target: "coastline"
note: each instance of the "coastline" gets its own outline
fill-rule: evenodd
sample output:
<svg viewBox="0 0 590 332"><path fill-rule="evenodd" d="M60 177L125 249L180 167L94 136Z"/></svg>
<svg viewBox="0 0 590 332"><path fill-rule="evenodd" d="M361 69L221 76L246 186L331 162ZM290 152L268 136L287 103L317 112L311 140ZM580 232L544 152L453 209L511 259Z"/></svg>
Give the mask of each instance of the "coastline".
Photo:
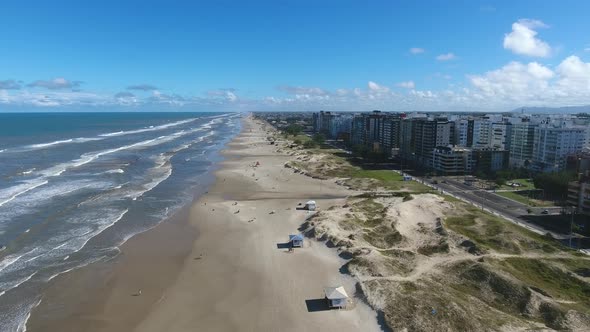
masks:
<svg viewBox="0 0 590 332"><path fill-rule="evenodd" d="M62 331L183 331L189 329L221 331L250 330L298 330L308 325L311 330L366 331L379 330L375 312L356 298L354 310L308 312L306 300L321 298L323 287L342 284L351 295L355 292L354 279L338 272L344 261L322 243L306 241L306 247L291 254L277 247L305 221L308 213L294 210L297 203L314 198L323 209L342 203L349 192L340 186L293 173L282 166L290 156L275 153L275 147L268 144L264 130L249 119L244 119L241 133L228 143L222 153L225 158L215 173L216 180L209 191L169 220L132 238L121 247L121 254L111 262L103 262L71 272L57 278L46 293L42 302L33 312L27 326L27 331L57 330ZM257 161L261 167L250 166Z"/></svg>

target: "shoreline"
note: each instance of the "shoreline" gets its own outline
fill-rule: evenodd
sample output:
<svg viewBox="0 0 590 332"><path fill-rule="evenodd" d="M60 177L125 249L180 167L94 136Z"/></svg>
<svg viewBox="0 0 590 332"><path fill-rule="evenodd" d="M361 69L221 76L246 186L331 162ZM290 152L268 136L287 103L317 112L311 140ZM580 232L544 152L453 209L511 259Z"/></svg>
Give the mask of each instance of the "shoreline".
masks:
<svg viewBox="0 0 590 332"><path fill-rule="evenodd" d="M154 294L133 303L136 313L134 317L114 322L123 331L127 331L134 326L149 312L149 308L155 303L154 298L155 294L162 294L166 287L171 284L180 271L184 259L190 252L191 246L198 236L196 228L189 223L190 207L197 202L215 182L215 173L220 169L220 162L225 159L224 153L229 139L218 153L213 169L204 175L203 187L194 189L192 200L155 225L129 237L117 247L119 252L116 256L63 272L51 278L41 297L28 314L21 331L44 331L49 330L74 331L98 329L94 324L101 319L93 318L113 301L109 296L126 284L132 283L128 280L133 278L133 267L137 265L143 266L144 256L153 249L159 254L157 261L153 256L151 261L167 265L166 275L159 274L157 278L149 280L154 290ZM181 237L182 241L168 241L167 236L176 238ZM81 298L80 294L93 298L90 300ZM163 242L156 246L152 244ZM166 247L165 244L174 244ZM82 317L94 317L88 319ZM90 321L86 325L85 320Z"/></svg>
<svg viewBox="0 0 590 332"><path fill-rule="evenodd" d="M280 154L267 142L264 130L250 118L243 120L242 131L221 151L224 158L215 171L215 180L209 191L172 219L134 237L122 246L122 252L115 260L66 274L50 287L41 305L34 310L26 331L58 330L63 331L184 331L188 329L219 331L252 330L262 331L297 330L309 326L311 330L378 331L377 313L356 297L353 310L310 312L307 301L321 298L323 287L343 285L352 297L355 292L355 279L338 271L345 261L323 243L305 239L305 247L289 254L279 246L312 214L294 209L298 203L314 198L323 209L342 202L351 193L335 183L323 183L282 167L289 156ZM260 162L260 167L252 167L253 162Z"/></svg>

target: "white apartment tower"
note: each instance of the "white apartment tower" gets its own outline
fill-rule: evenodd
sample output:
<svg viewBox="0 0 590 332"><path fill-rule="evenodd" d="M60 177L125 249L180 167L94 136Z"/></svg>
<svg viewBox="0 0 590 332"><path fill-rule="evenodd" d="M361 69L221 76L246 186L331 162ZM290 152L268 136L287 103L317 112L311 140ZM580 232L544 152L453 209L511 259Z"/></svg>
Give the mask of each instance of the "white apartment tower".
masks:
<svg viewBox="0 0 590 332"><path fill-rule="evenodd" d="M582 151L586 144L587 132L586 127L556 127L549 124L544 124L535 128L534 134L533 155L533 169L537 171L548 172L559 171L564 170L567 156Z"/></svg>

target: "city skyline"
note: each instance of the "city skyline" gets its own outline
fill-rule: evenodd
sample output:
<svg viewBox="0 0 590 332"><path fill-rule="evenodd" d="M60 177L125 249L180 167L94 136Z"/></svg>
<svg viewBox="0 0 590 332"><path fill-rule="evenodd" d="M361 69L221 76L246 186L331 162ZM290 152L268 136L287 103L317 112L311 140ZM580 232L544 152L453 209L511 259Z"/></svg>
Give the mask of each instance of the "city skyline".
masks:
<svg viewBox="0 0 590 332"><path fill-rule="evenodd" d="M0 62L0 111L260 111L363 111L374 109L393 111L509 111L519 107L556 107L590 105L590 42L584 34L590 27L584 15L590 8L590 4L580 1L565 4L545 2L540 6L535 2L468 2L449 5L425 1L411 3L378 1L365 4L354 2L258 2L254 4L210 3L185 3L170 7L161 2L108 2L95 7L67 1L52 4L38 3L32 9L27 4L13 3L4 5L0 18L8 32L3 40L3 56Z"/></svg>

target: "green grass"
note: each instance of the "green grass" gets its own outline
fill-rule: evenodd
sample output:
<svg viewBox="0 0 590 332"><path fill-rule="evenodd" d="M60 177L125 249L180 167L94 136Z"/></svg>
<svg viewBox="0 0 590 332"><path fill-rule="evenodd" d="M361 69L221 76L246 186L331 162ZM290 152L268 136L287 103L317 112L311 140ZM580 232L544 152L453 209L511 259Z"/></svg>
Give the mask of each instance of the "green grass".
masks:
<svg viewBox="0 0 590 332"><path fill-rule="evenodd" d="M367 170L360 167L351 165L349 161L341 155L341 150L324 146L319 148L315 147L306 149L308 153L313 154L320 153L329 155L324 162L332 166L338 166L333 169L329 167L325 171L318 170L319 175L326 177L351 178L349 185L356 188L360 183L355 183L355 180L369 179L375 181L375 186L383 188L387 190L399 190L412 191L418 193L423 193L432 191L429 187L421 184L415 181L403 181L403 177L399 174L391 170ZM303 144L312 140L309 136L301 134L294 137L290 135L289 139L294 141L297 140ZM303 163L297 163L297 168L307 169ZM375 189L373 188L364 188L367 189Z"/></svg>
<svg viewBox="0 0 590 332"><path fill-rule="evenodd" d="M452 285L452 287L464 293L466 293L480 299L496 309L512 314L520 315L526 310L526 306L530 299L531 293L527 288L522 285L504 277L495 272L491 267L486 264L467 262L461 262L452 267L453 271L459 272L460 282ZM490 289L492 292L485 294L484 289Z"/></svg>
<svg viewBox="0 0 590 332"><path fill-rule="evenodd" d="M372 199L365 199L360 201L359 201L352 204L353 211L363 213L366 218L370 220L378 219L382 219L384 216L384 206L380 203Z"/></svg>
<svg viewBox="0 0 590 332"><path fill-rule="evenodd" d="M512 182L521 184L521 186L519 187L513 187L506 185L507 184L501 186L501 189L506 189L523 190L527 190L536 189L534 183L530 180L532 179L521 178L523 179L516 179L507 181L507 183Z"/></svg>
<svg viewBox="0 0 590 332"><path fill-rule="evenodd" d="M554 202L550 201L546 201L534 199L530 199L526 196L523 195L518 192L514 191L508 191L504 192L497 192L498 195L514 200L523 204L528 205L534 207L554 206L555 204Z"/></svg>
<svg viewBox="0 0 590 332"><path fill-rule="evenodd" d="M565 271L559 268L545 263L537 259L517 258L515 257L502 260L497 260L492 263L510 273L520 280L541 290L556 299L574 301L578 303L572 306L586 310L590 307L590 283L585 282L577 278L572 274Z"/></svg>
<svg viewBox="0 0 590 332"><path fill-rule="evenodd" d="M452 230L469 238L480 247L495 250L499 252L514 254L520 254L523 250L530 251L540 251L546 253L551 253L560 250L567 249L554 240L530 231L497 217L473 207L465 205L461 203L455 203L464 205L466 213L457 216L447 217L444 221L446 226Z"/></svg>
<svg viewBox="0 0 590 332"><path fill-rule="evenodd" d="M403 237L397 230L391 228L384 225L376 227L369 231L366 231L363 237L368 243L377 248L382 249L388 249L402 241Z"/></svg>
<svg viewBox="0 0 590 332"><path fill-rule="evenodd" d="M371 179L376 181L378 186L382 187L388 190L406 190L416 192L431 192L430 188L415 181L403 181L403 177L399 174L391 170L366 170L355 167L342 169L339 173L339 177L347 177L353 179Z"/></svg>
<svg viewBox="0 0 590 332"><path fill-rule="evenodd" d="M292 136L290 136L287 138L293 141L299 140L302 144L308 141L311 141L312 139L312 138L304 134L300 134L294 137Z"/></svg>
<svg viewBox="0 0 590 332"><path fill-rule="evenodd" d="M446 202L454 203L458 202L462 202L461 200L449 195L445 194L438 194L443 197Z"/></svg>
<svg viewBox="0 0 590 332"><path fill-rule="evenodd" d="M562 266L566 269L578 275L579 276L589 278L590 281L590 261L587 257L573 258L562 258L552 259L551 261L556 263Z"/></svg>

